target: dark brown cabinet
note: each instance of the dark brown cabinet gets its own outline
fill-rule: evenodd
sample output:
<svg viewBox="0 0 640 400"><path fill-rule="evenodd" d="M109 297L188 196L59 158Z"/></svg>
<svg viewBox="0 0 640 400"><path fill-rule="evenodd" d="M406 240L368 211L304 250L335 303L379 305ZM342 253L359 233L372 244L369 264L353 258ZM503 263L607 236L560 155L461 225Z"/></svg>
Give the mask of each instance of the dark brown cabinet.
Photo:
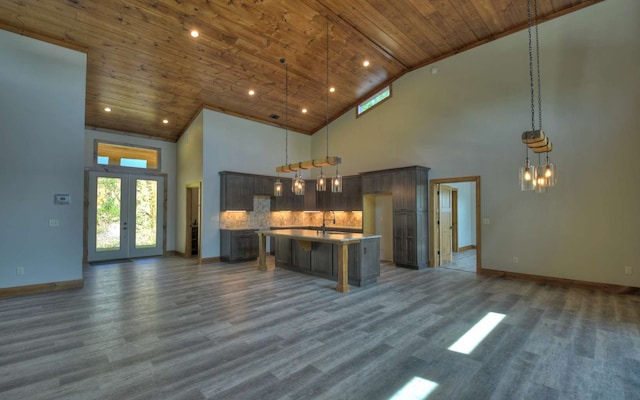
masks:
<svg viewBox="0 0 640 400"><path fill-rule="evenodd" d="M293 193L291 193L291 185L292 183L290 179L280 179L282 186L282 195L272 197L270 206L272 211L288 211L292 209L293 201Z"/></svg>
<svg viewBox="0 0 640 400"><path fill-rule="evenodd" d="M311 242L311 249L306 249L296 240L285 238L276 238L276 266L327 278L336 281L338 274L338 246L330 243ZM357 286L365 286L376 282L380 274L380 264L379 260L380 248L379 238L373 239L364 239L359 243L348 245L348 278L349 284Z"/></svg>
<svg viewBox="0 0 640 400"><path fill-rule="evenodd" d="M306 180L305 183L305 189L303 211L318 211L317 201L316 182L315 180Z"/></svg>
<svg viewBox="0 0 640 400"><path fill-rule="evenodd" d="M303 246L300 241L295 240L291 240L291 268L298 271L305 272L311 272L311 253L310 249ZM311 242L306 242L306 244L311 245Z"/></svg>
<svg viewBox="0 0 640 400"><path fill-rule="evenodd" d="M428 267L428 168L416 166L402 168L362 173L362 191L364 195L371 194L392 194L393 213L393 241L394 261L395 265L419 269Z"/></svg>
<svg viewBox="0 0 640 400"><path fill-rule="evenodd" d="M221 181L220 200L220 211L253 211L254 182L254 176L252 175L223 171L219 173Z"/></svg>
<svg viewBox="0 0 640 400"><path fill-rule="evenodd" d="M393 175L393 207L394 211L406 210L417 211L428 211L428 169L423 167L410 167L406 168L394 170Z"/></svg>
<svg viewBox="0 0 640 400"><path fill-rule="evenodd" d="M287 238L281 238L275 238L275 258L276 266L290 266L292 257L291 250L291 239Z"/></svg>
<svg viewBox="0 0 640 400"><path fill-rule="evenodd" d="M258 247L259 245L257 231L254 229L236 230L220 229L220 256L222 261L228 262L243 261L257 259L258 255Z"/></svg>
<svg viewBox="0 0 640 400"><path fill-rule="evenodd" d="M275 178L267 176L256 175L254 178L254 195L261 196L273 196L274 190Z"/></svg>
<svg viewBox="0 0 640 400"><path fill-rule="evenodd" d="M362 186L362 194L387 194L392 192L393 188L393 172L387 171L375 171L361 174Z"/></svg>
<svg viewBox="0 0 640 400"><path fill-rule="evenodd" d="M343 192L339 193L334 193L329 190L322 192L317 192L317 210L324 211L330 210L337 211L359 211L363 209L362 192L362 182L360 176L350 176L348 177L343 177Z"/></svg>

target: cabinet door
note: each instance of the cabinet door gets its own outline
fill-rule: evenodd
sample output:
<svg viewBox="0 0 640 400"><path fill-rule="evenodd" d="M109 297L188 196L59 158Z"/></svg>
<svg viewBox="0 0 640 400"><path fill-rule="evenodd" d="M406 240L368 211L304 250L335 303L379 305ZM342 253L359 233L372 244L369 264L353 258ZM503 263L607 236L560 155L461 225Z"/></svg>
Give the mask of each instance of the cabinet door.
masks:
<svg viewBox="0 0 640 400"><path fill-rule="evenodd" d="M277 237L275 241L276 242L275 247L275 255L276 263L279 264L289 266L291 263L291 239Z"/></svg>
<svg viewBox="0 0 640 400"><path fill-rule="evenodd" d="M274 188L275 178L266 176L254 176L254 194L262 196L273 196Z"/></svg>
<svg viewBox="0 0 640 400"><path fill-rule="evenodd" d="M223 211L235 210L246 211L253 211L253 200L254 180L253 176L238 174L226 173L221 175L221 197L220 210Z"/></svg>
<svg viewBox="0 0 640 400"><path fill-rule="evenodd" d="M291 191L291 185L292 183L290 179L281 179L283 192L282 196L276 197L274 196L271 202L271 211L288 211L292 210L293 202L293 194Z"/></svg>
<svg viewBox="0 0 640 400"><path fill-rule="evenodd" d="M334 269L333 248L335 246L330 243L324 243L312 242L313 250L311 254L312 260L311 259L312 272L318 274L329 277L335 276L333 269Z"/></svg>
<svg viewBox="0 0 640 400"><path fill-rule="evenodd" d="M407 260L406 226L407 226L407 212L393 212L393 233L394 237L393 248L394 262L397 264L406 264Z"/></svg>
<svg viewBox="0 0 640 400"><path fill-rule="evenodd" d="M257 233L253 231L244 234L244 238L243 242L244 248L244 258L252 259L258 257L259 249L259 242Z"/></svg>
<svg viewBox="0 0 640 400"><path fill-rule="evenodd" d="M416 170L412 168L410 169L406 169L395 171L393 174L393 210L409 210L416 211Z"/></svg>
<svg viewBox="0 0 640 400"><path fill-rule="evenodd" d="M361 176L362 184L362 190L363 194L376 194L378 189L376 184L376 180L374 174L364 174Z"/></svg>
<svg viewBox="0 0 640 400"><path fill-rule="evenodd" d="M316 200L317 210L322 211L333 210L333 201L332 194L330 190L326 190L321 192L316 192Z"/></svg>
<svg viewBox="0 0 640 400"><path fill-rule="evenodd" d="M297 240L291 240L291 246L292 250L291 252L292 256L292 260L291 264L292 268L302 271L309 272L311 263L311 252L302 247Z"/></svg>
<svg viewBox="0 0 640 400"><path fill-rule="evenodd" d="M413 266L417 266L417 227L416 212L402 211L396 211L393 213L394 249L394 263L399 264Z"/></svg>
<svg viewBox="0 0 640 400"><path fill-rule="evenodd" d="M306 185L304 199L304 211L318 211L317 205L317 201L316 196L317 198L316 188L315 184L316 184L315 180L307 180Z"/></svg>
<svg viewBox="0 0 640 400"><path fill-rule="evenodd" d="M362 187L362 194L374 194L391 193L393 189L392 185L393 177L393 172L376 172L374 173L369 173L361 175Z"/></svg>
<svg viewBox="0 0 640 400"><path fill-rule="evenodd" d="M360 211L363 209L362 186L362 179L358 176L351 177L345 178L344 189L346 195L345 198L345 211Z"/></svg>

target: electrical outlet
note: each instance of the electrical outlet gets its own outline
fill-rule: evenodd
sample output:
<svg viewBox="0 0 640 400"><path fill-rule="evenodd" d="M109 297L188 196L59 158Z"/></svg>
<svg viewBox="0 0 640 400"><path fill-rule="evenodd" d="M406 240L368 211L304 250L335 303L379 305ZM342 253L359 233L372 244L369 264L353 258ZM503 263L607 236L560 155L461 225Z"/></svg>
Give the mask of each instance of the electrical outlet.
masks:
<svg viewBox="0 0 640 400"><path fill-rule="evenodd" d="M16 270L16 275L24 275L24 267L17 267Z"/></svg>
<svg viewBox="0 0 640 400"><path fill-rule="evenodd" d="M515 264L519 263L519 258L517 257L513 257L513 263L517 263Z"/></svg>
<svg viewBox="0 0 640 400"><path fill-rule="evenodd" d="M634 272L632 272L632 267L630 266L626 266L625 269L625 273L626 275L630 275Z"/></svg>
<svg viewBox="0 0 640 400"><path fill-rule="evenodd" d="M49 227L59 227L59 220L57 219L50 219L49 222Z"/></svg>

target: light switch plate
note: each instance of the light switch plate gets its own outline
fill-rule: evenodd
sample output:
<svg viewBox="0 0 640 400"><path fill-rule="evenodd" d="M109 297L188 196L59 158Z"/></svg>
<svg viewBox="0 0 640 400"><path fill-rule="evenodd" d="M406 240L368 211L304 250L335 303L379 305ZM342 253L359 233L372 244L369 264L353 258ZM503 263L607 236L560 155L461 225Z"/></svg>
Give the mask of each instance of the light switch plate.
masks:
<svg viewBox="0 0 640 400"><path fill-rule="evenodd" d="M49 227L59 227L59 220L57 219L50 219L49 222Z"/></svg>

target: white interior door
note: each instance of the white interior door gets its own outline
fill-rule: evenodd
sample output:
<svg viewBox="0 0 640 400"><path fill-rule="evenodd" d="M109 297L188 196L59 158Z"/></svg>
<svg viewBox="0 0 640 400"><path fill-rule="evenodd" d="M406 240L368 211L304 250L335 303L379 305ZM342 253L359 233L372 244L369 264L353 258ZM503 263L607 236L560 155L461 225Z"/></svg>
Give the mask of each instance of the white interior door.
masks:
<svg viewBox="0 0 640 400"><path fill-rule="evenodd" d="M89 175L88 240L88 261L98 261L134 257L163 255L164 177L91 171Z"/></svg>

